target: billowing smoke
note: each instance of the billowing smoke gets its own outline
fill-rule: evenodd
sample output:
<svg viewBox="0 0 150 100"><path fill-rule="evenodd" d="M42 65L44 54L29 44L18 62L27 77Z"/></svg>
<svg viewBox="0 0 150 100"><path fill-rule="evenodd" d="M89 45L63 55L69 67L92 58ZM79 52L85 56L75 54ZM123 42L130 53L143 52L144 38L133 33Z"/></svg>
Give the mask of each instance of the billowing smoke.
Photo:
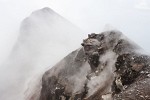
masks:
<svg viewBox="0 0 150 100"><path fill-rule="evenodd" d="M40 80L45 69L48 69L65 56L70 52L78 48L84 35L83 35L81 30L50 9L46 8L41 10L40 10L33 13L27 18L22 22L18 39L18 40L11 53L9 57L0 68L1 68L0 73L0 100L21 100L24 96L24 92L26 96L35 92L33 91L39 91L34 87L39 86L40 88ZM81 27L85 30L92 31L99 31L107 22L116 26L120 29L124 31L133 39L137 41L142 45L142 39L147 40L144 36L149 36L146 34L149 29L148 25L145 26L145 23L149 24L147 20L143 20L144 16L138 16L142 14L131 7L125 7L126 6L130 6L125 3L122 3L124 7L120 9L116 10L116 6L118 9L117 3L113 1L110 3L103 3L103 1L99 1L99 3L93 3L89 2L84 4L87 5L83 7L83 3L79 3L78 7L73 3L66 5L66 11L64 15L68 15L70 19ZM76 84L74 88L74 92L78 92L80 90L81 84ZM96 81L93 83L89 83L88 86L94 88ZM59 6L54 6L54 8L60 7L60 12L64 5L63 4ZM90 7L86 4L90 4L91 10L88 10L85 15L85 10ZM141 12L148 18L149 14L146 12ZM73 6L75 10L73 11L68 8ZM72 78L79 82L83 81L76 78ZM59 5L65 1L57 1ZM148 46L143 41L143 45L148 48ZM86 73L86 71L81 70L83 74ZM141 34L135 36L134 33ZM91 89L91 93L96 92ZM124 15L129 15L131 16L124 17ZM104 30L110 30L108 27ZM132 26L137 27L136 32L134 27ZM108 55L114 55L109 52ZM118 18L118 13L121 17ZM81 7L85 9L80 10ZM103 8L99 10L99 7ZM141 24L137 24L138 21ZM92 7L96 4L97 6ZM135 16L138 17L136 20ZM85 77L81 78L84 80ZM85 68L87 66L85 63ZM78 4L78 1L75 2ZM112 10L113 7L115 10ZM76 14L73 12L76 11ZM114 19L118 19L119 20L114 20ZM115 5L114 7L112 3ZM107 7L103 5L109 6ZM33 82L34 84L30 83ZM101 82L102 81L100 77ZM69 15L68 13L69 10ZM121 18L126 18L124 19Z"/></svg>
<svg viewBox="0 0 150 100"><path fill-rule="evenodd" d="M30 83L31 79L33 83L40 83L35 81L40 81L39 78L41 78L41 74L46 70L44 69L50 68L57 62L70 52L74 50L79 47L81 42L84 35L81 30L67 20L62 17L49 8L44 8L42 9L34 12L27 18L22 22L18 39L9 57L4 63L1 68L0 83L1 83L0 88L0 100L23 100L24 96L24 93L28 93L33 92L26 88L29 88L33 86L35 86ZM26 92L23 91L26 90Z"/></svg>
<svg viewBox="0 0 150 100"><path fill-rule="evenodd" d="M88 85L87 86L89 87L89 91L88 96L90 96L96 92L97 92L98 89L101 89L105 87L107 89L103 92L106 93L104 92L109 93L107 92L111 90L111 87L110 87L113 80L113 73L115 69L115 65L114 67L116 60L117 56L114 52L110 51L108 51L104 54L106 55L101 56L100 60L102 63L106 63L107 61L107 66L104 66L103 70L97 77L92 79L92 81L89 81Z"/></svg>

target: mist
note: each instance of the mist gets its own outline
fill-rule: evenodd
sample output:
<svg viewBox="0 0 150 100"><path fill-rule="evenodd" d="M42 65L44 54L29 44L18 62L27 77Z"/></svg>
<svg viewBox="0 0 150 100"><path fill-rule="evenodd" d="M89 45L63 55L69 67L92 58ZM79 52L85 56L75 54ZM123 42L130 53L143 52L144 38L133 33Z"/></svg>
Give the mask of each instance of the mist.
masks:
<svg viewBox="0 0 150 100"><path fill-rule="evenodd" d="M0 72L1 74L0 79L1 77L0 83L1 81L0 90L0 99L3 100L23 100L24 93L26 85L31 81L35 80L37 78L41 78L33 75L37 75L41 74L42 75L45 70L50 68L69 53L76 49L76 48L80 47L80 44L84 35L82 31L77 27L67 20L49 8L43 8L43 9L33 12L30 16L23 20L22 24L21 24L19 36L16 43L11 52L7 60L2 64Z"/></svg>
<svg viewBox="0 0 150 100"><path fill-rule="evenodd" d="M73 50L77 49L82 41L86 34L93 32L99 33L104 30L105 27L112 26L121 31L128 37L132 40L138 44L147 51L150 51L149 43L150 43L149 39L150 25L150 1L146 0L94 0L76 0L72 1L68 0L44 0L17 0L13 1L9 0L0 0L0 10L1 14L0 25L0 49L1 47L0 55L0 74L1 81L0 90L0 99L5 100L23 100L17 98L23 98L24 85L26 86L30 80L34 79L34 75L41 74L47 69L51 67ZM50 9L46 8L46 9L34 12L33 11L44 7L49 7L67 19L61 17Z"/></svg>
<svg viewBox="0 0 150 100"><path fill-rule="evenodd" d="M149 26L150 24L150 18L149 20L150 14L150 1L148 0L95 0L97 1L89 0L61 0L63 1L57 0L25 0L0 0L0 12L1 17L0 22L0 46L1 50L0 63L2 63L8 56L13 47L13 46L17 40L19 33L20 22L34 11L38 9L40 9L44 7L49 7L64 17L69 20L77 26L84 31L85 35L86 34L93 32L100 33L106 25L110 25L116 28L121 31L132 40L133 40L141 46L147 51L149 51L150 49L147 45L150 43L149 38L150 37L148 33L150 32Z"/></svg>

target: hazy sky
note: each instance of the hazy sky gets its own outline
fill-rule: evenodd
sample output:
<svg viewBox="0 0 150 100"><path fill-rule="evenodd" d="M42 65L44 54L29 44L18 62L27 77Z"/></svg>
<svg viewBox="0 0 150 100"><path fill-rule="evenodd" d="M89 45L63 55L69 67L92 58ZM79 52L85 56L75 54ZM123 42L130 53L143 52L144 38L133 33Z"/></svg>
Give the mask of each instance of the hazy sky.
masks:
<svg viewBox="0 0 150 100"><path fill-rule="evenodd" d="M150 0L0 0L0 65L6 59L15 43L19 34L20 34L19 30L22 20L30 15L34 11L45 7L49 7L70 21L83 30L85 34L93 32L99 33L105 29L106 30L111 26L121 31L132 40L134 41L142 47L147 51L150 52L150 46L149 48L150 40ZM33 33L37 34L31 34L32 37L23 45L20 43L18 51L21 53L18 53L16 48L16 53L13 53L14 56L9 60L9 59L3 64L6 66L1 66L0 70L1 72L1 83L0 88L3 88L5 92L1 91L7 98L7 92L10 93L10 88L18 88L18 83L23 86L24 82L20 83L20 79L25 81L26 77L30 74L29 71L33 71L39 66L43 68L47 67L52 61L54 64L54 59L49 62L49 57L52 50L52 55L56 58L60 56L59 53L65 54L61 52L57 53L59 49L58 50L57 46L63 50L67 49L70 42L68 43L67 38L65 38L68 44L63 47L59 40L56 46L45 45L52 42L48 41L53 39L57 41L57 38L53 36L50 38L47 37L47 41L43 43L44 40L40 36L46 37L47 36L42 34L44 29L50 29L47 33L44 30L44 34L46 33L49 37L49 33L56 33L56 37L60 31L62 34L66 33L66 28L62 25L59 24L59 19L56 25L51 25L54 26L60 26L58 32L56 27L48 28L47 23L43 22L43 23L37 23L41 20L36 20L38 29L32 27ZM40 45L35 49L33 46L31 41L36 42L35 40L40 40L36 44L40 43L45 44L44 48ZM74 36L81 35L77 32L73 31L74 35L70 35L73 39L68 38L71 40L76 39ZM77 44L78 39L73 41ZM28 49L28 45L31 46L31 49ZM35 53L39 50L42 53ZM26 31L22 37L26 36ZM33 70L31 67L37 67ZM52 44L56 45L53 40ZM12 95L16 95L13 91ZM11 76L10 79L6 77ZM49 20L49 26L51 24ZM63 33L60 29L64 31ZM22 48L24 46L27 48ZM45 62L48 62L47 65L46 64ZM5 100L10 100L9 98ZM32 57L29 56L35 55ZM16 89L11 89L14 90L16 91ZM32 47L34 48L32 51ZM57 48L55 49L51 47ZM58 54L59 56L55 56ZM37 55L43 56L41 57ZM9 97L13 97L9 95ZM37 48L42 47L39 49ZM70 34L70 31L68 30ZM67 48L64 47L67 46ZM33 57L33 61L32 60Z"/></svg>
<svg viewBox="0 0 150 100"><path fill-rule="evenodd" d="M131 39L137 43L141 46L147 51L149 52L150 50L149 43L150 45L150 34L149 36L150 30L150 1L148 0L0 0L0 49L0 64L5 59L11 50L16 40L19 33L19 29L21 21L28 16L34 11L38 9L40 9L44 7L49 7L64 17L68 19L79 27L87 33L94 32L98 33L102 31L103 30L105 25L110 26L110 25L120 30Z"/></svg>

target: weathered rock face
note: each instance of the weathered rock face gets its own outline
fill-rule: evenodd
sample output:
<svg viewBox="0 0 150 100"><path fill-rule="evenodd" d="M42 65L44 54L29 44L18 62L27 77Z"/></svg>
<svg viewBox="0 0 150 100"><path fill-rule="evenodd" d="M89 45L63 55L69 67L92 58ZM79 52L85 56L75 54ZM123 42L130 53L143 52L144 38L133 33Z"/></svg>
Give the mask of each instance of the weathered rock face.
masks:
<svg viewBox="0 0 150 100"><path fill-rule="evenodd" d="M47 71L44 75L42 79L42 87L40 100L60 100L63 98L65 98L67 100L74 97L74 98L78 98L78 95L80 98L84 97L86 90L84 87L85 87L86 81L86 76L89 70L90 70L90 66L87 64L83 49L84 48L82 48L73 52L66 57L64 59L51 69ZM59 66L61 67L58 67Z"/></svg>
<svg viewBox="0 0 150 100"><path fill-rule="evenodd" d="M43 76L42 81L42 87L40 96L40 100L104 100L102 99L109 100L113 100L111 99L118 100L150 100L150 60L149 56L144 54L140 52L142 50L138 46L133 43L123 36L121 32L115 31L107 31L100 34L95 34L93 33L89 35L87 39L83 40L83 43L81 44L83 47L73 52L67 56L61 61L51 69L46 72Z"/></svg>

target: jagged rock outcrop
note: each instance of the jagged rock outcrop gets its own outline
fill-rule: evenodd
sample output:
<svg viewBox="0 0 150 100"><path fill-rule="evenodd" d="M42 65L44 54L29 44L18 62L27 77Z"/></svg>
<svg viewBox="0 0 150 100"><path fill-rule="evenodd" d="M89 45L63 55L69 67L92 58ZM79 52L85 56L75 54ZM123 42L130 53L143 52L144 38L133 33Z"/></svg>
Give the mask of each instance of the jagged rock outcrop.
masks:
<svg viewBox="0 0 150 100"><path fill-rule="evenodd" d="M71 53L67 56L51 69L45 72L42 79L42 87L40 95L40 100L104 100L113 100L111 99L118 100L150 100L150 60L149 56L143 53L141 48L125 37L121 32L117 31L108 31L98 34L93 33L89 35L87 39L83 40L82 44L83 48L80 48Z"/></svg>

